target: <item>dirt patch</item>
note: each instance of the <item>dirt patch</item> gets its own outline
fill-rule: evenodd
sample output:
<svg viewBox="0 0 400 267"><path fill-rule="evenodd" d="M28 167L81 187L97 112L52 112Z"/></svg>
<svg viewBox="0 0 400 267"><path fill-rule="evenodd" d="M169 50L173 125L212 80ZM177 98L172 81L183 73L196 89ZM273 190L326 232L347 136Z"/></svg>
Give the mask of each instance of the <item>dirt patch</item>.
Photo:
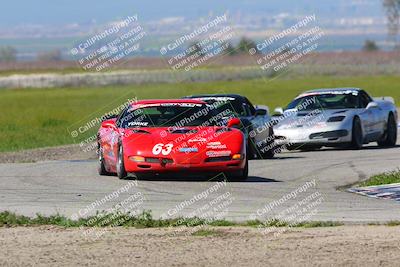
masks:
<svg viewBox="0 0 400 267"><path fill-rule="evenodd" d="M172 229L146 229L114 228L105 234L97 240L85 239L80 229L65 229L56 227L6 228L0 228L0 242L2 246L0 253L0 265L41 265L72 266L76 265L127 266L247 266L308 266L312 265L325 266L341 265L352 266L368 265L377 266L398 266L400 258L400 227L374 226L345 226L341 227L304 229L293 229L276 237L272 235L264 236L255 228L221 228L213 229L220 234L208 236L172 235Z"/></svg>
<svg viewBox="0 0 400 267"><path fill-rule="evenodd" d="M26 150L14 152L6 152L0 153L0 163L13 163L30 162L34 162L52 160L81 160L96 159L97 156L95 151L84 152L82 148L78 145L69 145L53 147L42 148Z"/></svg>

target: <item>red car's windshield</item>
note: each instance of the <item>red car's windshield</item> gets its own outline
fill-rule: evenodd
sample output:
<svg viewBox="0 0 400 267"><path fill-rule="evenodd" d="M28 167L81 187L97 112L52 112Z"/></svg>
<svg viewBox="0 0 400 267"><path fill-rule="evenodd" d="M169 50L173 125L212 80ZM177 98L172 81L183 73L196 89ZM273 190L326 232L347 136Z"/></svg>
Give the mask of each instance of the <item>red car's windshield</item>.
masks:
<svg viewBox="0 0 400 267"><path fill-rule="evenodd" d="M118 120L119 127L123 128L146 127L169 127L173 126L178 127L203 126L213 126L221 124L221 118L226 117L230 114L218 111L213 106L200 104L174 103L168 104L152 105L130 110L126 110Z"/></svg>

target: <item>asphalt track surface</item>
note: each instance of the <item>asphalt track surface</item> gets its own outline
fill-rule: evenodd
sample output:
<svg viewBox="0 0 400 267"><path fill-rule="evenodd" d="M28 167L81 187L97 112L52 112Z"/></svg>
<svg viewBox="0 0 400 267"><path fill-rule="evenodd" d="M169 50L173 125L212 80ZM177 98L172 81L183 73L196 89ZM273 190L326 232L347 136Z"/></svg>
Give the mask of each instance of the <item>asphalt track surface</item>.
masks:
<svg viewBox="0 0 400 267"><path fill-rule="evenodd" d="M138 180L137 185L92 209L85 209L94 202L99 201L132 181L119 179L114 176L99 176L96 169L97 161L51 161L31 163L0 164L0 210L7 210L30 216L38 213L48 215L58 213L68 216L79 214L83 215L107 209L125 200L135 193L140 192L144 202L135 200L139 210L151 210L154 217L187 216L196 211L198 215L207 211L202 208L223 194L228 197L222 209L227 209L227 213L220 213L227 219L241 221L255 218L262 219L271 218L290 208L303 209L304 206L295 206L311 195L319 197L320 201L313 206L313 213L309 208L303 215L308 214L307 220L338 221L349 223L384 222L392 220L400 220L400 203L392 200L376 199L346 192L342 187L351 184L375 174L400 168L400 145L394 148L382 149L372 144L359 151L328 149L310 152L291 152L283 153L271 160L250 160L250 178L245 182L231 182L222 186L215 181L210 181L204 178L187 178L181 177L171 179L161 178L149 180ZM309 186L301 193L299 189L314 179L316 186ZM284 197L294 191L298 192L294 198ZM203 192L211 193L204 197L195 197ZM265 206L270 207L271 203L275 203L272 209L261 210ZM216 207L213 201L210 210ZM215 192L209 191L214 186ZM181 203L183 208L176 208Z"/></svg>

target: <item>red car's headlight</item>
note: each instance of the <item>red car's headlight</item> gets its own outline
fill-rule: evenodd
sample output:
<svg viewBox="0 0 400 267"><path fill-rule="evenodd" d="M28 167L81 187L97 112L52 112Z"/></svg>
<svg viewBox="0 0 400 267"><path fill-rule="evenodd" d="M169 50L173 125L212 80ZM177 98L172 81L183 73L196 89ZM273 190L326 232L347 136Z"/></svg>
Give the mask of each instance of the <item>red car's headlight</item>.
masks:
<svg viewBox="0 0 400 267"><path fill-rule="evenodd" d="M128 158L132 161L137 162L145 162L145 158L141 156L131 156Z"/></svg>
<svg viewBox="0 0 400 267"><path fill-rule="evenodd" d="M232 159L235 160L240 160L242 158L242 154L234 154L233 156L232 154Z"/></svg>

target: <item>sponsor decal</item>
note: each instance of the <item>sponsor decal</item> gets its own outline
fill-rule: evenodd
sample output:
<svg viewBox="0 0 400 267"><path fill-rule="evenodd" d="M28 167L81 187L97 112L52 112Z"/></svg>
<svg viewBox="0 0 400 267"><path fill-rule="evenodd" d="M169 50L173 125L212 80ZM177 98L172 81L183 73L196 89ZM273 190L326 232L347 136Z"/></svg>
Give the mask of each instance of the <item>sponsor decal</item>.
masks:
<svg viewBox="0 0 400 267"><path fill-rule="evenodd" d="M359 92L357 90L353 90L349 89L350 90L330 90L318 92L313 92L302 94L298 97L296 98L299 98L307 96L321 95L326 94L343 95L351 94L355 96L358 96Z"/></svg>
<svg viewBox="0 0 400 267"><path fill-rule="evenodd" d="M235 98L229 97L198 97L200 98L196 98L196 99L204 101L209 101L213 100L214 101L227 102L235 100Z"/></svg>
<svg viewBox="0 0 400 267"><path fill-rule="evenodd" d="M225 145L220 145L216 146L207 146L208 149L225 149L228 147Z"/></svg>
<svg viewBox="0 0 400 267"><path fill-rule="evenodd" d="M132 121L133 122L128 122L128 126L146 126L150 123L148 122Z"/></svg>
<svg viewBox="0 0 400 267"><path fill-rule="evenodd" d="M226 144L221 144L221 142L209 142L211 143L207 143L207 148L210 149L225 149L227 148Z"/></svg>
<svg viewBox="0 0 400 267"><path fill-rule="evenodd" d="M221 145L221 142L217 141L215 142L210 142L206 144L212 146Z"/></svg>
<svg viewBox="0 0 400 267"><path fill-rule="evenodd" d="M229 150L225 150L223 151L207 151L206 154L208 157L218 157L229 156L231 155L231 151Z"/></svg>
<svg viewBox="0 0 400 267"><path fill-rule="evenodd" d="M162 106L163 107L172 107L176 106L181 107L186 107L190 108L195 107L201 107L205 106L204 104L190 103L153 103L149 104L139 104L134 108L139 108L154 107L158 107Z"/></svg>
<svg viewBox="0 0 400 267"><path fill-rule="evenodd" d="M161 103L160 106L172 106L189 107L202 107L203 105L203 104L187 103Z"/></svg>
<svg viewBox="0 0 400 267"><path fill-rule="evenodd" d="M205 138L196 138L192 139L189 139L188 141L189 143L198 142L205 142L208 140Z"/></svg>
<svg viewBox="0 0 400 267"><path fill-rule="evenodd" d="M183 147L185 148L181 148L180 147L179 152L186 153L193 153L198 152L198 148L196 147Z"/></svg>

